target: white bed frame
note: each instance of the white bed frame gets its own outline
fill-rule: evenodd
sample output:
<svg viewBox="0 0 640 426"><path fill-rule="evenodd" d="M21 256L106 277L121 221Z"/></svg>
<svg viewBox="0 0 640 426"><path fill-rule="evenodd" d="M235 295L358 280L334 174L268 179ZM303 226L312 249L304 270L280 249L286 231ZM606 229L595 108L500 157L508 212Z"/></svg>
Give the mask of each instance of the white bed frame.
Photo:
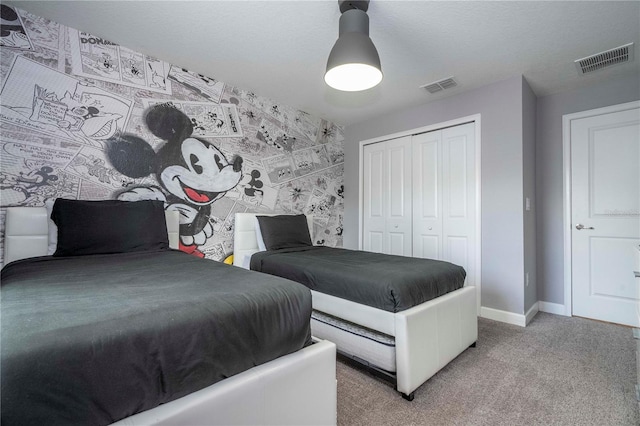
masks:
<svg viewBox="0 0 640 426"><path fill-rule="evenodd" d="M114 424L120 425L331 425L336 425L337 419L336 348L333 343L315 339L313 344L293 353L255 367L181 398L121 420ZM5 228L5 265L12 261L30 257L47 255L48 223L45 207L12 207L7 209ZM178 248L179 219L178 212L167 212L167 224L171 248Z"/></svg>
<svg viewBox="0 0 640 426"><path fill-rule="evenodd" d="M474 345L477 339L476 289L472 285L460 289L401 312L393 313L321 293L312 290L313 309L320 311L395 337L396 349L396 386L406 399L413 400L413 393L417 388L470 346ZM256 238L254 213L237 213L235 217L234 244L234 265L243 266L245 257L259 252ZM306 217L312 231L312 217Z"/></svg>
<svg viewBox="0 0 640 426"><path fill-rule="evenodd" d="M5 221L5 239L3 264L5 265L12 261L32 257L47 255L49 234L48 230L49 226L46 207L11 207L7 209ZM179 211L165 211L169 244L170 248L178 250L179 242Z"/></svg>

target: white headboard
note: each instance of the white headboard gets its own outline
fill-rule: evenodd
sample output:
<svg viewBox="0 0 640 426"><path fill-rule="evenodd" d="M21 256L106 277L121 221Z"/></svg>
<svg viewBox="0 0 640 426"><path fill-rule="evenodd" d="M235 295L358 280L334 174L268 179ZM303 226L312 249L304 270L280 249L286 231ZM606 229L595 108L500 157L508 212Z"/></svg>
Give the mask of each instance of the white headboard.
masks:
<svg viewBox="0 0 640 426"><path fill-rule="evenodd" d="M32 257L47 255L48 243L48 219L45 207L9 207L6 213L4 249L4 266L12 261ZM179 244L179 211L165 211L170 248L177 249Z"/></svg>
<svg viewBox="0 0 640 426"><path fill-rule="evenodd" d="M234 238L234 257L233 265L248 268L248 263L244 260L259 251L257 239L256 235L255 216L274 216L283 214L241 213L235 213ZM313 215L306 215L311 237L313 242Z"/></svg>

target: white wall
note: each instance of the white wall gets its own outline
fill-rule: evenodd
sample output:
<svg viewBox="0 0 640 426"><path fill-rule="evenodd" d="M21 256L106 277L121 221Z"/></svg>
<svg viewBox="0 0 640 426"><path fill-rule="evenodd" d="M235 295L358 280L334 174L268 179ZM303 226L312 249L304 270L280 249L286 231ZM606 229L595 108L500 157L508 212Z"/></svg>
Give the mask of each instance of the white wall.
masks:
<svg viewBox="0 0 640 426"><path fill-rule="evenodd" d="M562 185L563 163L562 134L562 115L633 101L640 99L640 79L636 73L584 88L539 98L537 104L536 145L536 188L537 210L536 221L537 243L537 263L538 299L542 301L564 304L564 267L563 244L563 190Z"/></svg>
<svg viewBox="0 0 640 426"><path fill-rule="evenodd" d="M348 248L358 248L358 141L425 126L475 114L481 114L481 141L482 217L481 221L482 243L482 306L520 314L524 313L523 168L523 78L519 76L445 99L403 110L387 116L374 118L345 128L345 171L344 175L345 191L344 246ZM430 96L425 91L425 101Z"/></svg>

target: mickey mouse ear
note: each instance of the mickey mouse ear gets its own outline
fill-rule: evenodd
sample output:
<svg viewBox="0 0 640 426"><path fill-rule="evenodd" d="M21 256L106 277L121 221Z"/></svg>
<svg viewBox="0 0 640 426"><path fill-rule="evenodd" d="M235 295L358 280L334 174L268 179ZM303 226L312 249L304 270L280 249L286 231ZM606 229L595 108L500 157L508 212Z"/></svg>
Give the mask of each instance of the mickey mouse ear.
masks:
<svg viewBox="0 0 640 426"><path fill-rule="evenodd" d="M182 141L192 135L193 130L193 126L190 119L181 111L171 105L165 104L158 104L148 109L146 113L145 120L149 130L156 136L167 141L174 140Z"/></svg>
<svg viewBox="0 0 640 426"><path fill-rule="evenodd" d="M152 147L144 140L136 136L124 134L126 135L113 137L107 141L107 155L111 163L117 171L126 176L133 178L138 178L147 176L154 172L156 168L156 154Z"/></svg>

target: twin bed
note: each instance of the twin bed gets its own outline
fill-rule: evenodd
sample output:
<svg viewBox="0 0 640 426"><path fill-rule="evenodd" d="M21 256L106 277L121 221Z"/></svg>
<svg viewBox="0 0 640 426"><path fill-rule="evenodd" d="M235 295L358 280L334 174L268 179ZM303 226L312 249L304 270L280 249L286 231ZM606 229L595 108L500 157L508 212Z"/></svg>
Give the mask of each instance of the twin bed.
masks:
<svg viewBox="0 0 640 426"><path fill-rule="evenodd" d="M303 283L311 289L314 312L311 325L313 336L336 343L339 351L391 379L400 393L408 400L413 400L415 390L429 378L470 346L474 346L477 339L476 291L474 286L464 287L465 273L461 267L444 262L324 247L313 247L300 243L299 231L295 229L301 222L272 223L272 229L264 230L264 218L259 221L253 213L238 213L235 218L234 251L234 264ZM259 236L269 234L286 234L277 240L275 250L265 250ZM285 236L292 233L294 244L287 244ZM308 216L306 226L312 230L312 217ZM262 218L274 215L258 215Z"/></svg>
<svg viewBox="0 0 640 426"><path fill-rule="evenodd" d="M129 219L117 209L139 203L101 202L97 220L92 202L73 202L86 205L53 207L60 237L54 256L47 256L52 224L45 208L8 208L5 229L5 267L2 271L1 423L6 424L278 424L336 424L335 342L341 352L390 377L406 399L412 400L416 388L477 340L475 287L464 287L464 270L454 265L322 247L285 247L278 250L261 251L255 214L236 214L233 263L241 268L201 259L174 250L179 226L177 214L168 211L160 227L161 204L151 201L154 221L141 220L150 210ZM419 281L426 274L433 285L427 292ZM389 277L404 275L404 284ZM368 282L375 291L362 291ZM265 273L245 271L250 266ZM144 231L151 222L156 230ZM112 235L126 235L119 240Z"/></svg>
<svg viewBox="0 0 640 426"><path fill-rule="evenodd" d="M156 225L165 218L162 204L153 206L155 221L148 219L150 210L143 210L137 218L122 213L120 202L98 206L107 217L87 214L87 209L67 209L74 220L57 222L60 234L55 256L46 256L48 241L48 216L44 208L9 208L6 215L5 258L11 262L2 269L1 424L128 424L336 424L335 346L331 342L311 340L309 322L311 311L311 292L294 282L202 259L168 248L168 240L176 241L177 216L167 215L169 225L162 228L163 238L139 220ZM121 233L126 224L124 240L112 237ZM108 235L99 235L98 222ZM108 247L112 253L101 253L100 247ZM133 242L146 239L146 247Z"/></svg>

